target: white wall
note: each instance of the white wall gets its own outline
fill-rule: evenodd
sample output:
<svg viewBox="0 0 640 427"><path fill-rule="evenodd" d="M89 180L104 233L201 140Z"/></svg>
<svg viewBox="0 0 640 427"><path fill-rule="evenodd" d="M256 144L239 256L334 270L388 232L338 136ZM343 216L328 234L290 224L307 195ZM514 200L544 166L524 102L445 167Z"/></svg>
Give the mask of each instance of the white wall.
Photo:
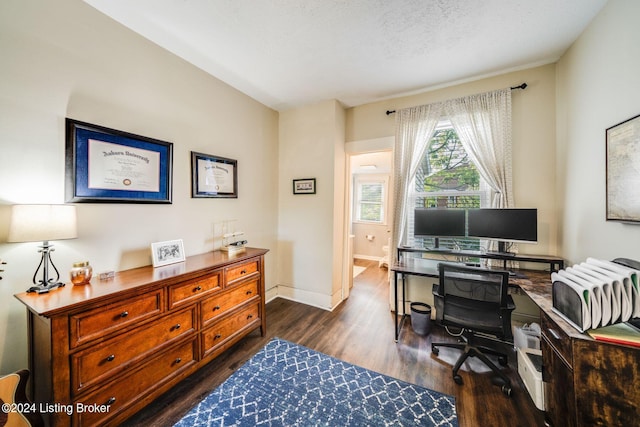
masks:
<svg viewBox="0 0 640 427"><path fill-rule="evenodd" d="M640 2L633 0L610 0L593 22L558 63L558 92L557 137L559 217L563 226L561 232L561 253L569 260L569 264L583 262L588 256L606 259L625 257L640 260L640 251L637 243L640 238L640 226L606 221L606 205L605 130L610 127L640 113L640 28L637 21L640 16Z"/></svg>
<svg viewBox="0 0 640 427"><path fill-rule="evenodd" d="M174 143L173 203L169 205L111 204L78 204L78 239L57 242L53 257L65 281L73 261L89 260L96 272L127 269L150 264L150 246L152 242L182 238L188 255L210 251L221 243L214 240L214 228L224 220L236 220L235 227L245 231L251 246L270 248L266 262L267 289L275 286L277 211L278 114L109 19L81 1L3 0L0 4L0 201L0 242L6 242L10 203L64 203L65 161L64 119L69 117ZM27 289L39 260L36 243L0 243L0 257L7 261L0 290L0 373L27 367L26 320L25 309L12 295ZM238 159L238 199L191 199L190 154L191 150Z"/></svg>
<svg viewBox="0 0 640 427"><path fill-rule="evenodd" d="M317 104L281 112L279 124L280 140L279 155L279 227L278 295L287 298L330 310L342 299L341 290L343 275L342 264L345 246L344 213L345 174L344 133L344 109L335 101L326 101ZM316 178L316 194L294 195L292 191L292 179Z"/></svg>

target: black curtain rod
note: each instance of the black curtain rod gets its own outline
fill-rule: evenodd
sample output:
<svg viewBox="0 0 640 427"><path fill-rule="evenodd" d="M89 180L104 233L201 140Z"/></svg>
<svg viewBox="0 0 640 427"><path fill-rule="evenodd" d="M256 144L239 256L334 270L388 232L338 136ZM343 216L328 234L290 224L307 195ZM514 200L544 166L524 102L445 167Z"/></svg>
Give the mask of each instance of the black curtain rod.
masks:
<svg viewBox="0 0 640 427"><path fill-rule="evenodd" d="M511 87L509 88L512 90L520 89L524 90L528 86L527 83L522 83L522 84L517 86ZM386 115L390 115L395 113L397 111L395 110L387 110L386 113Z"/></svg>

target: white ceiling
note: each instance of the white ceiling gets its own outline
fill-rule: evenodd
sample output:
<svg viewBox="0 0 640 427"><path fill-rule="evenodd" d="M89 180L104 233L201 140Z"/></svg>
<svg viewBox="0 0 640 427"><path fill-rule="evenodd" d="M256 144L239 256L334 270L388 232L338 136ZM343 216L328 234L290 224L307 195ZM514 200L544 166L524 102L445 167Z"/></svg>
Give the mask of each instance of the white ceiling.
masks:
<svg viewBox="0 0 640 427"><path fill-rule="evenodd" d="M330 99L337 99L348 107L556 61L602 8L607 0L83 0L89 4L140 34L262 103L279 111Z"/></svg>

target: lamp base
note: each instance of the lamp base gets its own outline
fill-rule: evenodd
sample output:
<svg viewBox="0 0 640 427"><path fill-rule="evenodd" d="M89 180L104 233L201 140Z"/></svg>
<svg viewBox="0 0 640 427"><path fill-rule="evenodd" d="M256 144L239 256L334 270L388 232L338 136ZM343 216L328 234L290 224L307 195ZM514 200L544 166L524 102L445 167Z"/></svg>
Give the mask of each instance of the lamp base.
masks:
<svg viewBox="0 0 640 427"><path fill-rule="evenodd" d="M33 286L27 290L28 293L33 292L40 294L47 293L51 290L65 286L65 284L59 281L60 275L51 258L50 253L54 251L53 247L49 243L48 241L43 241L43 245L39 248L42 255L40 263L33 277ZM55 278L49 278L49 266L52 267L56 274ZM42 268L42 279L37 282L36 278L41 268Z"/></svg>
<svg viewBox="0 0 640 427"><path fill-rule="evenodd" d="M51 290L55 289L59 287L64 287L66 283L59 282L57 283L42 284L35 285L31 287L26 291L29 293L34 292L40 294L44 293L48 293Z"/></svg>

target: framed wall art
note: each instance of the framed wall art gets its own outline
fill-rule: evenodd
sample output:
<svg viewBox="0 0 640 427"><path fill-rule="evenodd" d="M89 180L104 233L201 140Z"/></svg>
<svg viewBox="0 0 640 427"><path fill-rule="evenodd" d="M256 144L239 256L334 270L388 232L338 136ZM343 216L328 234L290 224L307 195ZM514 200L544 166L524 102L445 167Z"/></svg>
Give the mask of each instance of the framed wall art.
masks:
<svg viewBox="0 0 640 427"><path fill-rule="evenodd" d="M611 127L606 130L606 220L640 223L640 193L638 189L640 185L640 114L623 122Z"/></svg>
<svg viewBox="0 0 640 427"><path fill-rule="evenodd" d="M184 247L182 239L152 243L151 247L153 267L157 267L180 262L185 261L185 256Z"/></svg>
<svg viewBox="0 0 640 427"><path fill-rule="evenodd" d="M316 178L307 178L305 179L293 179L293 194L316 194Z"/></svg>
<svg viewBox="0 0 640 427"><path fill-rule="evenodd" d="M238 198L237 160L195 152L191 152L192 186L192 198Z"/></svg>
<svg viewBox="0 0 640 427"><path fill-rule="evenodd" d="M154 203L172 203L172 175L173 147L172 143L82 122L66 118L65 189L66 202Z"/></svg>

